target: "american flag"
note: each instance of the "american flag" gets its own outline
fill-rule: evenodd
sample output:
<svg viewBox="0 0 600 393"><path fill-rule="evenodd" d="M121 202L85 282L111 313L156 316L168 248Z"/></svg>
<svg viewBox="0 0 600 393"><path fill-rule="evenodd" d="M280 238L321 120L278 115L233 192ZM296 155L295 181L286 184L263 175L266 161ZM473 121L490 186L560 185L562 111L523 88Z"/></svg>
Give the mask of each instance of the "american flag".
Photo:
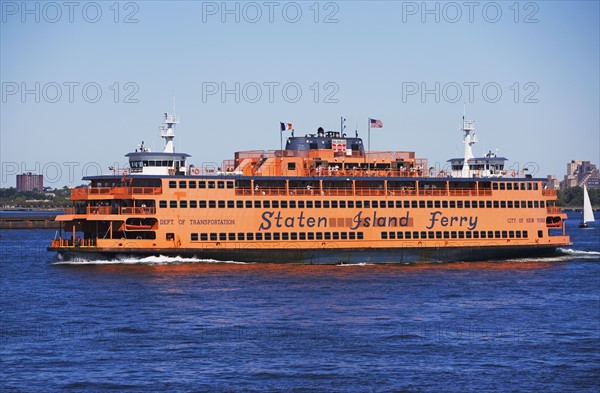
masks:
<svg viewBox="0 0 600 393"><path fill-rule="evenodd" d="M382 121L377 119L370 119L370 127L373 128L382 128L383 126Z"/></svg>

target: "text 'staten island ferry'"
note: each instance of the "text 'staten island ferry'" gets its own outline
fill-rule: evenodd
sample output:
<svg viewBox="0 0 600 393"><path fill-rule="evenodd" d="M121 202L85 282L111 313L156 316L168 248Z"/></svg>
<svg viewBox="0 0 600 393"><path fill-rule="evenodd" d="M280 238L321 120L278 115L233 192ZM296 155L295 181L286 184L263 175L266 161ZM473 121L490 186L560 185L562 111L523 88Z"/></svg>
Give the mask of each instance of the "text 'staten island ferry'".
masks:
<svg viewBox="0 0 600 393"><path fill-rule="evenodd" d="M473 122L463 120L464 157L450 160L451 170L434 174L425 159L416 158L415 153L400 151L366 152L359 134L351 138L342 132L319 129L316 134L288 138L285 150L236 152L234 160L225 160L220 168L204 164L200 168L187 163L189 154L174 152L174 134L175 116L165 114L161 135L166 142L164 152L151 152L142 145L129 155L129 168L106 175L85 177L90 186L72 189L73 206L56 218L64 225L49 249L64 257L113 257L117 255L172 255L221 260L333 264L370 262L467 261L552 254L559 247L572 244L565 232L565 214L555 205L556 193L543 187L543 180L504 170L505 159L491 154L476 159L470 147L476 142ZM380 121L371 120L373 127L381 127ZM282 130L292 125L282 124Z"/></svg>

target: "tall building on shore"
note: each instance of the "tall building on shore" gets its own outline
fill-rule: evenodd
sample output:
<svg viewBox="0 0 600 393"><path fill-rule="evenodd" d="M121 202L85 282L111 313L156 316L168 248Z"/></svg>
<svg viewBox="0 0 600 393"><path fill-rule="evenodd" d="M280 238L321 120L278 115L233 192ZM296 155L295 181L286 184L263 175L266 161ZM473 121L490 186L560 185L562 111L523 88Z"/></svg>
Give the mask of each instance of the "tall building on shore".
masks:
<svg viewBox="0 0 600 393"><path fill-rule="evenodd" d="M560 182L555 175L548 175L547 177L546 184L545 184L548 189L552 189L557 190L560 188Z"/></svg>
<svg viewBox="0 0 600 393"><path fill-rule="evenodd" d="M17 181L16 187L18 191L32 191L36 190L42 192L43 190L43 175L38 175L31 172L27 172L29 173L24 173L16 176L16 183Z"/></svg>
<svg viewBox="0 0 600 393"><path fill-rule="evenodd" d="M567 173L561 183L561 189L585 185L589 188L600 188L600 172L595 164L590 163L590 161L577 160L573 160L567 164Z"/></svg>

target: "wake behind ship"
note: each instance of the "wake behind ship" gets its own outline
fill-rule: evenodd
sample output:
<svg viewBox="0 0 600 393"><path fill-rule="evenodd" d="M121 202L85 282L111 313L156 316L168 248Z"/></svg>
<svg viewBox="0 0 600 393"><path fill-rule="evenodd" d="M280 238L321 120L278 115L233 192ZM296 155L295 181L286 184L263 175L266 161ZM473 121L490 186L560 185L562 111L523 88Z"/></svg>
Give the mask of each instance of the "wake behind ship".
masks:
<svg viewBox="0 0 600 393"><path fill-rule="evenodd" d="M221 166L188 164L189 154L174 152L175 116L165 114L161 135L165 140L164 152L152 152L142 145L129 155L129 168L113 170L112 174L84 177L90 186L72 189L71 198L73 205L57 218L63 226L49 249L65 257L114 257L122 255L170 255L229 261L332 264L347 263L390 263L481 260L553 254L556 248L572 244L565 232L565 214L555 204L557 192L543 188L543 180L504 169L506 159L490 154L474 158L471 147L476 141L473 122L463 120L464 157L449 160L451 170L434 173L425 160L408 151L365 151L362 138L346 136L342 120L341 132L320 129L314 134L288 137L284 150L236 152L233 160L224 160Z"/></svg>

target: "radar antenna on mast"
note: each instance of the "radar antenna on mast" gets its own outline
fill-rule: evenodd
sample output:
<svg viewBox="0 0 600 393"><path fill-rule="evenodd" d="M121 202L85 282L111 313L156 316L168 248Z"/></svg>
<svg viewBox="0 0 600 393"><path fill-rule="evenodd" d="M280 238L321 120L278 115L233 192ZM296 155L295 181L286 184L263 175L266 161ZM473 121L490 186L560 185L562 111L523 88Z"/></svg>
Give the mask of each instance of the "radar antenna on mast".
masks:
<svg viewBox="0 0 600 393"><path fill-rule="evenodd" d="M163 123L166 125L160 127L160 137L165 138L165 143L164 152L169 153L174 153L174 145L173 141L175 136L174 131L174 125L180 123L175 115L169 115L168 113L164 113L164 119Z"/></svg>
<svg viewBox="0 0 600 393"><path fill-rule="evenodd" d="M463 142L464 144L464 158L462 172L462 177L469 177L469 165L468 161L474 158L472 150L472 145L478 142L475 132L475 120L465 120L465 109L463 114L461 131L464 132Z"/></svg>

